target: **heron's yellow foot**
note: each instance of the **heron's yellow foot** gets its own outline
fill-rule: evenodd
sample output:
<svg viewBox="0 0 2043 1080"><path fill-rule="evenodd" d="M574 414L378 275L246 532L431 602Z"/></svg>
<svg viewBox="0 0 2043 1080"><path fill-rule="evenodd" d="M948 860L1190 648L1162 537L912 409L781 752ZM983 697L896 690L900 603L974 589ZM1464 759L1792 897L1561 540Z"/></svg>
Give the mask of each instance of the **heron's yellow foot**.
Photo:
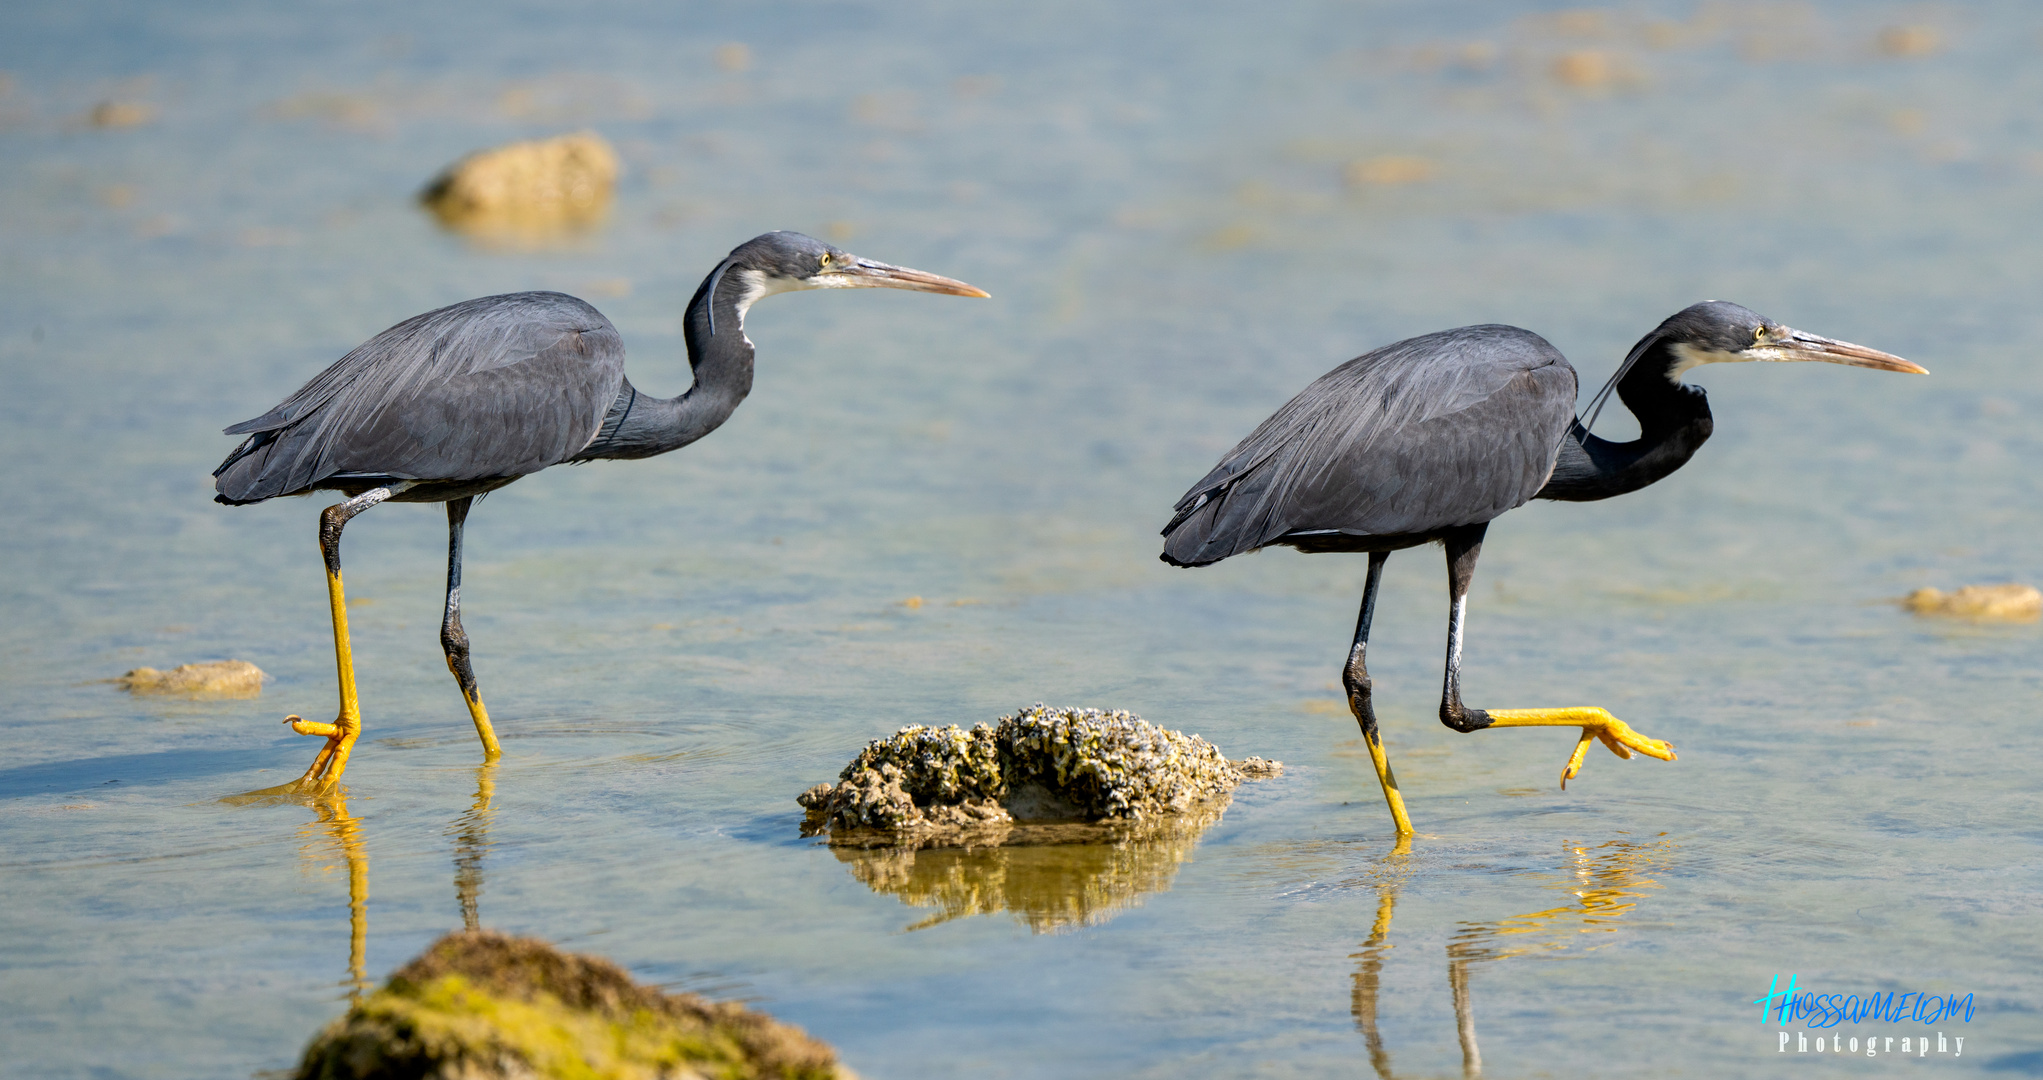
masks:
<svg viewBox="0 0 2043 1080"><path fill-rule="evenodd" d="M1581 728L1582 734L1561 776L1561 786L1565 790L1566 782L1576 776L1583 764L1592 740L1599 740L1617 756L1628 759L1636 752L1667 761L1676 760L1673 744L1645 736L1600 707L1568 707L1549 709L1507 709L1486 711L1492 727L1530 726L1572 726Z"/></svg>
<svg viewBox="0 0 2043 1080"><path fill-rule="evenodd" d="M333 723L309 722L294 714L282 721L298 734L324 737L326 742L305 774L287 787L301 793L321 792L330 789L337 783L345 769L352 747L359 733L359 723L349 725L344 719Z"/></svg>

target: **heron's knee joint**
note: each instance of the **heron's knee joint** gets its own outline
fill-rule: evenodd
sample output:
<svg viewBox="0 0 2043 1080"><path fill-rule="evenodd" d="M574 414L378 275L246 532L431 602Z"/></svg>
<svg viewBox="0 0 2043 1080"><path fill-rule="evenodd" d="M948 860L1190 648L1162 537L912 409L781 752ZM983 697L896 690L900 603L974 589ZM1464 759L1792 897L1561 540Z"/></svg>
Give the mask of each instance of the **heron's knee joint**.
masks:
<svg viewBox="0 0 2043 1080"><path fill-rule="evenodd" d="M1484 710L1461 707L1456 703L1442 705L1440 712L1441 722L1449 728L1461 733L1471 733L1491 725L1491 719Z"/></svg>
<svg viewBox="0 0 2043 1080"><path fill-rule="evenodd" d="M345 502L326 507L321 514L320 534L322 542L330 544L337 541L344 527L352 517Z"/></svg>

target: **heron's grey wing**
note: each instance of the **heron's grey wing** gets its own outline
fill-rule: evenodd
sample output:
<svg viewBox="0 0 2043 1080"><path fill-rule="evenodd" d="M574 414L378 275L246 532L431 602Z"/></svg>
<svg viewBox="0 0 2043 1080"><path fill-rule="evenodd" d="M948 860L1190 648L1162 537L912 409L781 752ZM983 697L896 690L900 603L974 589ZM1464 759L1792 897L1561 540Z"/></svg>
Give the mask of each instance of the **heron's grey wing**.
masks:
<svg viewBox="0 0 2043 1080"><path fill-rule="evenodd" d="M266 415L227 430L252 435L216 472L216 487L224 501L245 502L306 490L339 473L437 480L477 479L523 475L566 460L589 444L622 385L623 345L613 326L589 304L560 293L523 293L472 300L404 321L361 345Z"/></svg>
<svg viewBox="0 0 2043 1080"><path fill-rule="evenodd" d="M1491 519L1531 498L1551 471L1575 403L1576 379L1572 366L1542 338L1513 326L1475 326L1409 339L1352 360L1317 380L1261 425L1178 503L1163 558L1178 565L1201 565L1270 544L1288 535L1319 533L1358 537L1406 537Z"/></svg>

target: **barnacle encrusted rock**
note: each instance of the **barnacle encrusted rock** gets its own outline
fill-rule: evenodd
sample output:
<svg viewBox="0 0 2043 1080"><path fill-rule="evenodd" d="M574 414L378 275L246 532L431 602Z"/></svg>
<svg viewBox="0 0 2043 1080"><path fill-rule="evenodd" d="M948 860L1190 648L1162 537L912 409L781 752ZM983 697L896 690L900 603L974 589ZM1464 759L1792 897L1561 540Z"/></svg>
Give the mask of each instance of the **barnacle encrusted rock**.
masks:
<svg viewBox="0 0 2043 1080"><path fill-rule="evenodd" d="M937 832L956 834L959 842L999 842L997 835L1018 821L1137 821L1161 815L1182 814L1225 797L1243 780L1278 774L1282 766L1256 758L1237 765L1201 738L1159 728L1124 710L1050 709L1040 703L988 726L933 728L913 725L869 744L843 771L836 785L818 784L797 798L807 812L804 834L832 831L834 840L869 829L907 835Z"/></svg>
<svg viewBox="0 0 2043 1080"><path fill-rule="evenodd" d="M1050 710L1039 704L1012 717L1003 717L996 731L1011 803L1028 799L1030 786L1044 790L1040 798L1059 800L1077 812L1066 815L1053 801L1046 813L1023 816L1138 819L1155 814L1184 812L1197 802L1228 794L1245 776L1206 740L1159 728L1126 711Z"/></svg>
<svg viewBox="0 0 2043 1080"><path fill-rule="evenodd" d="M534 1080L538 1078L628 1080L856 1080L831 1049L797 1029L735 1003L715 1003L690 994L671 994L637 984L619 967L600 958L563 952L540 940L481 931L447 934L312 1039L295 1075L296 1080L390 1080L398 1077L455 1080Z"/></svg>
<svg viewBox="0 0 2043 1080"><path fill-rule="evenodd" d="M265 674L251 662L227 660L182 665L167 671L144 667L131 670L114 681L133 694L221 698L252 698L260 696Z"/></svg>
<svg viewBox="0 0 2043 1080"><path fill-rule="evenodd" d="M1259 780L1282 776L1283 766L1281 762L1257 756L1251 756L1232 763L1250 780Z"/></svg>
<svg viewBox="0 0 2043 1080"><path fill-rule="evenodd" d="M1903 606L1917 615L1938 615L1985 620L2033 621L2043 615L2043 592L2029 585L2010 583L1991 585L1967 585L1949 593L1933 588L1919 588L1902 599Z"/></svg>

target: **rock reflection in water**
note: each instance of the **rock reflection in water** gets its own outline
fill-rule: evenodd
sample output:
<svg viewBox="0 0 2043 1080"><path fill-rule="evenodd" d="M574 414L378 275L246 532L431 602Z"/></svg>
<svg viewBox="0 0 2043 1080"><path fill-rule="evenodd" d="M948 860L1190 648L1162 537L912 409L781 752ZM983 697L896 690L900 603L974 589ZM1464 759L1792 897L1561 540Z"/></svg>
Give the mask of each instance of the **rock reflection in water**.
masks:
<svg viewBox="0 0 2043 1080"><path fill-rule="evenodd" d="M1464 1078L1481 1076L1481 1059L1474 1026L1470 976L1474 964L1516 957L1591 951L1609 942L1647 890L1662 887L1652 876L1669 865L1675 844L1664 838L1651 841L1611 840L1597 846L1571 846L1562 875L1546 887L1571 894L1572 902L1543 910L1491 921L1462 923L1447 945L1448 979L1462 1052ZM1379 906L1371 934L1357 954L1350 1009L1363 1036L1376 1074L1384 1080L1394 1077L1390 1055L1382 1041L1377 1021L1381 974L1390 944L1389 933L1398 893L1409 872L1409 841L1402 841L1381 861L1377 879Z"/></svg>
<svg viewBox="0 0 2043 1080"><path fill-rule="evenodd" d="M832 838L832 850L859 880L878 893L894 894L909 905L938 909L937 913L907 927L916 931L962 917L1008 911L1035 933L1051 933L1102 924L1151 893L1166 891L1203 832L1219 821L1229 801L1223 798L1184 813L1134 822L1006 824L973 833L965 846L904 846L890 836L842 834Z"/></svg>

